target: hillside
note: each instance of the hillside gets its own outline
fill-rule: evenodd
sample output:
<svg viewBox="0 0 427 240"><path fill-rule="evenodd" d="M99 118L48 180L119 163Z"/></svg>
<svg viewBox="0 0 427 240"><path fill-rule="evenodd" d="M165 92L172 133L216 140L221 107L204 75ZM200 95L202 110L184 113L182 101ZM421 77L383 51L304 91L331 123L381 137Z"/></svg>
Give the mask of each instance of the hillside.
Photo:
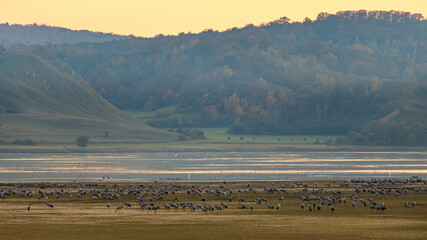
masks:
<svg viewBox="0 0 427 240"><path fill-rule="evenodd" d="M196 127L227 127L232 134L327 134L346 135L372 139L367 134L381 128L379 135L394 132L395 128L403 129L398 136L391 135L376 142L387 145L402 142L410 145L427 143L426 125L424 120L427 115L427 21L419 14L395 11L339 11L335 14L320 13L316 20L307 19L303 22L292 22L286 17L258 26L251 25L222 32L207 30L199 34L181 34L177 36L159 36L155 38L130 38L111 42L68 44L24 47L17 47L21 50L32 52L60 69L64 63L88 82L93 89L119 109L140 112L149 126L167 128ZM350 141L357 143L368 143L368 141Z"/></svg>
<svg viewBox="0 0 427 240"><path fill-rule="evenodd" d="M126 39L127 36L114 35L109 33L93 32L85 30L72 30L64 28L33 24L25 25L16 24L10 25L8 23L0 24L0 45L24 44L29 45L39 44L43 45L47 43L47 42L55 44L66 43L93 42L102 42L122 39Z"/></svg>
<svg viewBox="0 0 427 240"><path fill-rule="evenodd" d="M140 140L162 140L174 137L170 134L153 129L127 115L109 103L98 94L83 80L77 75L68 72L65 67L61 71L32 54L13 51L2 51L0 55L0 127L1 136L9 140L28 138L39 141L74 141L76 136L85 135L95 138L104 137L107 130L109 137L101 141Z"/></svg>

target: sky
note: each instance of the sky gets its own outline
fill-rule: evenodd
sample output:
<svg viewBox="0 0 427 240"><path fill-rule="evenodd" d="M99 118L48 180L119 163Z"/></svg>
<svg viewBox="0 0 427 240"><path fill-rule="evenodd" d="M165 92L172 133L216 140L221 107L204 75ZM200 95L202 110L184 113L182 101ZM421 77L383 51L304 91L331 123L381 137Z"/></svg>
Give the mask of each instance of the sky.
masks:
<svg viewBox="0 0 427 240"><path fill-rule="evenodd" d="M319 12L335 13L342 10L395 10L408 11L414 13L420 13L427 17L427 0L293 0L0 0L0 23L19 24L43 24L68 28L76 30L86 30L128 35L152 37L158 34L173 35L190 32L197 33L207 29L212 29L222 31L235 27L242 27L250 23L256 25L272 21L284 16L288 17L293 21L302 21L306 16L314 20Z"/></svg>

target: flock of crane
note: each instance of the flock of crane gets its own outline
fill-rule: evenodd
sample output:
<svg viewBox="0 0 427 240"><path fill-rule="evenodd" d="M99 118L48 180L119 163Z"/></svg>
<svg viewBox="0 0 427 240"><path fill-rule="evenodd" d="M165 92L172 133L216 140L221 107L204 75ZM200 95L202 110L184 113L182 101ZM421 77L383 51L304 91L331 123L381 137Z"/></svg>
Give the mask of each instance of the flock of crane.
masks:
<svg viewBox="0 0 427 240"><path fill-rule="evenodd" d="M333 205L345 205L348 200L353 208L357 205L368 208L372 211L383 212L387 209L384 201L376 202L373 198L377 196L392 195L396 197L409 193L419 194L427 192L427 181L415 176L407 179L385 179L355 180L339 182L319 183L293 182L287 181L278 183L272 182L262 182L265 186L259 185L252 187L255 183L242 184L212 183L208 184L174 183L112 184L109 188L107 184L85 183L51 184L47 183L41 184L16 184L0 185L0 198L6 201L9 197L14 196L24 198L29 198L29 202L44 202L48 208L53 209L55 205L48 199L71 199L75 198L79 199L86 198L92 201L103 201L107 209L114 208L116 213L120 213L125 209L132 208L135 201L140 209L152 211L163 209L167 211L171 209L188 209L192 211L212 212L225 210L235 202L238 209L253 211L258 208L265 208L278 211L287 198L299 198L301 202L300 207L302 211L306 210L310 212L325 209L332 212L336 209ZM402 207L408 208L417 206L415 197L411 203L407 201L402 202ZM372 194L372 198L365 200L359 197L359 193ZM31 211L33 205L29 204L26 210ZM331 183L336 185L331 187ZM275 186L280 183L280 187Z"/></svg>

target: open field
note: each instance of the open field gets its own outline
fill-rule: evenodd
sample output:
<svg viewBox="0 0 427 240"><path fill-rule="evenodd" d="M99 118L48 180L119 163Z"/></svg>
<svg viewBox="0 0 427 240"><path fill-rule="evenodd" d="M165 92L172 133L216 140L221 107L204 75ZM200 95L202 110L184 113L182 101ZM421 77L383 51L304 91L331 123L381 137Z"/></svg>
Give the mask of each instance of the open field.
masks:
<svg viewBox="0 0 427 240"><path fill-rule="evenodd" d="M378 146L329 146L322 144L268 144L224 143L206 143L195 141L187 142L147 143L96 143L91 142L87 147L82 148L78 147L73 143L53 143L39 144L35 146L13 145L0 145L0 153L89 153L123 153L146 152L288 152L327 151L331 151L336 152L340 151L359 152L396 152L403 151L407 152L416 151L427 151L427 147L400 147Z"/></svg>
<svg viewBox="0 0 427 240"><path fill-rule="evenodd" d="M0 186L1 189L18 190L0 202L0 239L7 239L240 239L404 239L424 239L427 234L427 194L425 181L401 182L392 183L388 181L354 183L347 181L335 182L331 181L301 182L273 182L181 183L136 183L116 185L109 183L105 185L90 186L78 183L57 185L32 184L21 186ZM369 210L370 198L378 204L384 203L386 211ZM219 207L221 202L227 204L228 208L202 211L210 205ZM277 205L282 196L280 209L268 209L266 204ZM160 206L159 210L147 210L150 204ZM39 201L36 189L45 192ZM353 208L351 195L358 195ZM247 208L243 209L238 202L240 197ZM317 204L311 213L307 205ZM302 196L308 198L304 200L305 207L301 210ZM124 206L122 210L115 212L116 206ZM355 193L356 185L360 186L361 192ZM53 210L47 206L46 202L53 204ZM169 210L165 209L164 203L171 205ZM178 205L177 209L171 206L172 201ZM27 196L28 190L32 190L32 197ZM331 212L329 204L335 207L335 211ZM256 198L260 199L261 204L254 203ZM28 204L32 204L31 211L27 211ZM321 201L321 210L315 209ZM130 203L131 207L125 207L124 202ZM404 207L405 200L409 203L409 207ZM95 195L101 195L95 200L91 199ZM250 204L255 208L252 212L249 208ZM71 197L66 196L69 188ZM218 193L218 197L208 192ZM117 197L108 198L117 193ZM415 207L411 204L416 199ZM363 201L368 203L364 208ZM184 210L182 204L187 206ZM231 195L232 201L228 202ZM107 208L109 202L111 207Z"/></svg>
<svg viewBox="0 0 427 240"><path fill-rule="evenodd" d="M10 143L17 139L19 140L30 139L38 143L39 145L57 143L75 143L76 137L83 135L87 136L93 141L101 143L154 142L164 141L166 139L173 139L176 134L149 127L140 122L131 120L127 121L111 121L103 119L96 119L89 117L78 117L70 115L59 115L40 113L35 114L0 114L0 136L6 143ZM105 136L107 131L108 137Z"/></svg>
<svg viewBox="0 0 427 240"><path fill-rule="evenodd" d="M256 144L254 143L261 144L310 144L310 145L316 142L323 143L330 139L330 140L334 140L339 136L331 135L252 135L230 134L227 133L228 128L197 128L205 133L206 138L200 142L215 143L227 143ZM230 137L230 139L227 138Z"/></svg>
<svg viewBox="0 0 427 240"><path fill-rule="evenodd" d="M148 140L141 136L138 138L131 137L127 138L121 135L117 136L110 132L110 136L107 138L102 135L88 135L90 142L88 146L84 148L77 147L75 143L76 135L69 136L65 135L58 139L53 136L47 135L43 138L42 134L37 137L23 135L20 139L22 140L26 138L35 139L38 144L35 146L13 145L7 143L0 146L0 152L52 152L56 153L69 152L92 152L96 153L107 152L224 152L283 151L427 151L427 147L400 147L378 146L329 146L323 143L330 139L334 140L338 136L320 135L279 135L275 136L269 135L243 135L227 134L227 128L197 128L205 133L206 139L194 141L176 141ZM314 144L317 140L322 144Z"/></svg>

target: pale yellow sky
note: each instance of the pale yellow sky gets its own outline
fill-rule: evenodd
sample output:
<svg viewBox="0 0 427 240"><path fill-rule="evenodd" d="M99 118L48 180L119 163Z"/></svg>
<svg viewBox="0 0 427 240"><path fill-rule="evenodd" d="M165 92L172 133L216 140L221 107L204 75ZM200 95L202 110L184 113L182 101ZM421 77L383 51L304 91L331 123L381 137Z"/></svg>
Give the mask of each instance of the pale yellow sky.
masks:
<svg viewBox="0 0 427 240"><path fill-rule="evenodd" d="M159 33L176 35L181 32L199 32L209 28L222 31L234 27L242 27L249 23L257 25L264 22L269 22L284 16L290 17L292 21L302 21L306 16L314 20L319 12L325 12L334 13L341 10L399 10L422 14L427 18L427 0L300 0L169 0L25 0L0 0L0 23L10 23L29 24L36 23L64 27L77 30L85 29L93 31L110 32L127 35L132 34L137 36L152 37Z"/></svg>

